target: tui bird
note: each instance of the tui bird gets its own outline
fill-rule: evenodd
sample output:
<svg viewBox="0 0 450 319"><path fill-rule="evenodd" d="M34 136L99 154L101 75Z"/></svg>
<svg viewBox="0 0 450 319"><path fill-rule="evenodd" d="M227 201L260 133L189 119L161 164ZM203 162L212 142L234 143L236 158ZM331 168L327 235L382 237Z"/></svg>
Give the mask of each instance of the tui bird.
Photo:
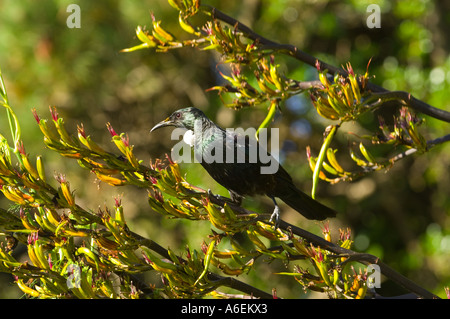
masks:
<svg viewBox="0 0 450 319"><path fill-rule="evenodd" d="M273 200L275 208L270 220L274 222L277 228L279 220L279 208L275 200L276 196L308 219L321 220L336 216L336 212L316 201L301 191L294 185L291 177L281 165L254 139L237 134L232 131L222 129L213 122L199 109L192 107L188 107L174 112L168 118L154 126L150 132L165 126L174 126L188 130L184 137L185 142L190 135L190 145L194 147L194 155L196 159L216 181L227 189L234 204L240 205L245 195L266 195ZM265 163L277 163L277 169L269 173L264 173ZM261 155L266 154L268 158Z"/></svg>

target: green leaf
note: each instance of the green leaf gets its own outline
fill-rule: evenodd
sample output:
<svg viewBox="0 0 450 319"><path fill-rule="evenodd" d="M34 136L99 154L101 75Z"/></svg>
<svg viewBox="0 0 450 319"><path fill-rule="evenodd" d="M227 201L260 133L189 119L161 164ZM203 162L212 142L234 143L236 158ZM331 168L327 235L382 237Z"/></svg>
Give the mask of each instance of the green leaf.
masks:
<svg viewBox="0 0 450 319"><path fill-rule="evenodd" d="M326 153L329 146L334 136L338 126L336 125L332 125L331 128L328 133L322 146L314 169L313 177L312 194L311 196L314 200L317 186L319 179L320 174L323 164ZM329 125L329 127L327 129L331 127Z"/></svg>

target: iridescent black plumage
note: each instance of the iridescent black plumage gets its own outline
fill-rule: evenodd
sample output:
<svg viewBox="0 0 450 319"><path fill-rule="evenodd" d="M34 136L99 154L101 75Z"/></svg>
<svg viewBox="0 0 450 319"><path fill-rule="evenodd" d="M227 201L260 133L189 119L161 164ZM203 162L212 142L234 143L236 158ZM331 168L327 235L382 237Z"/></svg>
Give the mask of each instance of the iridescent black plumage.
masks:
<svg viewBox="0 0 450 319"><path fill-rule="evenodd" d="M224 130L208 119L204 113L197 108L191 107L175 111L170 117L154 126L151 131L166 126L180 127L194 132L193 137L194 154L197 160L214 179L228 190L233 202L240 204L244 196L266 195L272 199L276 207L271 217L277 224L279 217L279 208L274 198L279 198L308 219L321 220L336 216L336 212L313 199L298 189L293 183L292 179L282 166L277 163L277 170L269 174L262 174L261 169L268 166L266 157L264 163L260 154L268 154L269 162L276 161L273 157L264 150L260 150L261 146L255 140ZM251 156L258 154L256 158Z"/></svg>

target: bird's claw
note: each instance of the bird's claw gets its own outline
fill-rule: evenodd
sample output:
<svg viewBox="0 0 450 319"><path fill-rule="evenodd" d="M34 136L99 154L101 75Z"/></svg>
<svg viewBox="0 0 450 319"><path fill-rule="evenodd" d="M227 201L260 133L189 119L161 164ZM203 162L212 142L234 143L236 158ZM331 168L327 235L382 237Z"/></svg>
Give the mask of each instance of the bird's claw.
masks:
<svg viewBox="0 0 450 319"><path fill-rule="evenodd" d="M280 214L278 206L276 206L269 220L269 222L273 222L274 224L274 228L275 230L278 229L280 220Z"/></svg>
<svg viewBox="0 0 450 319"><path fill-rule="evenodd" d="M207 192L209 197L212 198L213 198L219 201L227 201L227 198L224 197L220 195L212 193L211 189L208 189Z"/></svg>
<svg viewBox="0 0 450 319"><path fill-rule="evenodd" d="M218 194L213 194L211 190L209 188L207 191L209 197L212 198L216 199L217 201L221 201L226 203L228 204L237 205L235 206L240 206L240 203L235 201L232 199L222 196Z"/></svg>

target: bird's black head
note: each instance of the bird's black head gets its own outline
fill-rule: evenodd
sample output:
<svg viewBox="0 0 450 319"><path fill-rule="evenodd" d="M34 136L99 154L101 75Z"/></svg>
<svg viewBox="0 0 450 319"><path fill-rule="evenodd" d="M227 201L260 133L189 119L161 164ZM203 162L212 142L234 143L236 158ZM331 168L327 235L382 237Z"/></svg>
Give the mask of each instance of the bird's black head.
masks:
<svg viewBox="0 0 450 319"><path fill-rule="evenodd" d="M195 121L200 120L206 117L204 113L200 110L194 107L190 107L181 109L174 112L167 118L163 121L160 122L151 129L151 132L159 128L167 126L173 126L183 128L190 130L194 130Z"/></svg>

